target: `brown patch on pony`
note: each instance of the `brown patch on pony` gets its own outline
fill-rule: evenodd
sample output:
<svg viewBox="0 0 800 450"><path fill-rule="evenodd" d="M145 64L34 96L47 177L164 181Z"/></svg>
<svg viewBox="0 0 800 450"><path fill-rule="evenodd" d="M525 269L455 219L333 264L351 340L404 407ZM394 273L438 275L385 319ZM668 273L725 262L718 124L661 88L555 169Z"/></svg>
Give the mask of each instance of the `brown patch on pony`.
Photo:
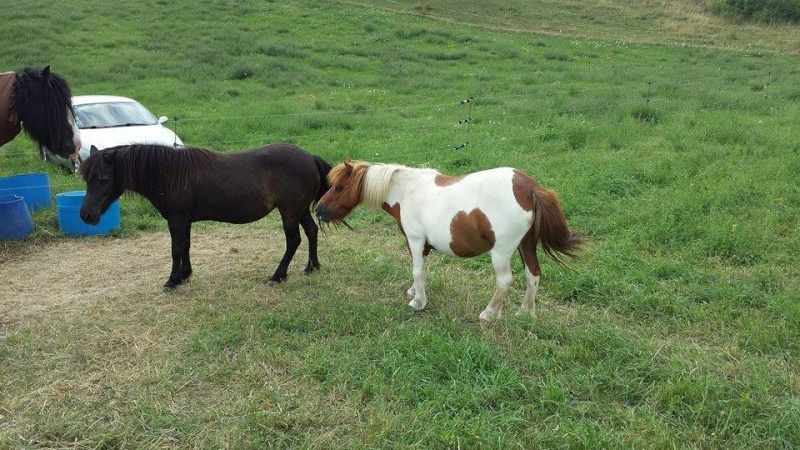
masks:
<svg viewBox="0 0 800 450"><path fill-rule="evenodd" d="M344 162L333 167L328 174L328 180L331 187L322 197L318 203L328 208L332 212L331 221L340 221L346 217L353 209L363 201L363 192L366 173L370 166L369 162L353 161L348 159Z"/></svg>
<svg viewBox="0 0 800 450"><path fill-rule="evenodd" d="M469 212L460 211L452 218L450 226L451 239L450 248L454 254L461 257L470 257L479 255L493 248L495 241L495 235L490 222L486 216L481 210L476 208Z"/></svg>
<svg viewBox="0 0 800 450"><path fill-rule="evenodd" d="M445 187L457 183L462 180L465 176L464 175L460 176L449 176L440 174L436 174L434 181L436 186L441 187Z"/></svg>
<svg viewBox="0 0 800 450"><path fill-rule="evenodd" d="M401 233L405 236L405 234L402 223L401 219L400 210L400 204L396 203L391 206L384 202L382 206L382 209L391 215L396 221L398 226Z"/></svg>
<svg viewBox="0 0 800 450"><path fill-rule="evenodd" d="M15 86L17 74L13 72L0 73L0 146L12 140L22 131L15 107L14 86Z"/></svg>
<svg viewBox="0 0 800 450"><path fill-rule="evenodd" d="M541 269L538 260L537 251L538 240L531 230L526 235L521 242L518 248L521 257L523 261L523 263L534 276L541 276Z"/></svg>
<svg viewBox="0 0 800 450"><path fill-rule="evenodd" d="M515 168L512 180L512 191L517 202L525 211L534 211L534 221L531 231L524 241L532 239L532 247L533 256L535 260L535 248L536 242L541 242L544 252L555 261L560 264L564 264L559 254L574 258L578 250L582 247L584 240L580 234L569 229L559 198L554 191L545 188L540 185L532 178Z"/></svg>
<svg viewBox="0 0 800 450"><path fill-rule="evenodd" d="M536 202L533 228L546 254L559 264L564 264L558 254L570 257L575 257L578 250L582 247L584 240L580 234L569 229L559 198L553 191L538 186L534 191Z"/></svg>
<svg viewBox="0 0 800 450"><path fill-rule="evenodd" d="M512 188L514 196L518 204L526 211L533 211L535 206L534 196L533 191L539 187L538 183L532 178L515 168L512 180Z"/></svg>
<svg viewBox="0 0 800 450"><path fill-rule="evenodd" d="M382 209L392 216L396 220L398 227L400 231L405 238L405 232L402 223L400 211L400 204L396 203L390 207L385 201L382 205ZM423 256L427 256L433 248L426 240L423 252ZM406 238L406 243L410 252L410 248L408 245L408 241Z"/></svg>
<svg viewBox="0 0 800 450"><path fill-rule="evenodd" d="M371 164L359 161L348 160L331 169L328 178L330 185L338 190L341 189L341 195L346 195L348 200L357 204L361 202L363 197L363 188L365 175L370 165Z"/></svg>

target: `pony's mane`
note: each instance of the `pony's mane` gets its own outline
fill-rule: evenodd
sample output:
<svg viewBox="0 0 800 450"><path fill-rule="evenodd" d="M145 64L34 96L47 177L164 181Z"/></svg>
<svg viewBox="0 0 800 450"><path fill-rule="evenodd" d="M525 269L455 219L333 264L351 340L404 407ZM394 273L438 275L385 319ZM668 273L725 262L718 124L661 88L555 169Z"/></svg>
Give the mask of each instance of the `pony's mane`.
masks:
<svg viewBox="0 0 800 450"><path fill-rule="evenodd" d="M42 71L27 66L18 77L15 86L14 107L26 133L34 140L51 149L59 147L66 137L71 135L72 128L68 118L68 114L74 115L71 90L67 80L55 73L49 71L49 67Z"/></svg>
<svg viewBox="0 0 800 450"><path fill-rule="evenodd" d="M377 207L381 206L389 188L392 177L398 170L428 172L438 174L434 169L420 169L394 164L372 163L347 160L352 169L348 195L358 200L366 206ZM346 168L345 164L340 164L332 169L329 175L331 186L335 185L345 176Z"/></svg>
<svg viewBox="0 0 800 450"><path fill-rule="evenodd" d="M80 165L80 170L84 180L88 181L104 156L113 157L115 170L114 176L117 183L125 189L131 189L147 197L163 193L180 194L208 173L217 169L223 163L224 155L206 149L194 148L175 149L171 146L152 144L134 144L134 145L114 147L95 153Z"/></svg>
<svg viewBox="0 0 800 450"><path fill-rule="evenodd" d="M362 201L366 206L371 206L376 207L381 206L389 188L392 176L399 170L408 169L407 167L401 165L389 164L372 164L366 172L362 192L363 196Z"/></svg>

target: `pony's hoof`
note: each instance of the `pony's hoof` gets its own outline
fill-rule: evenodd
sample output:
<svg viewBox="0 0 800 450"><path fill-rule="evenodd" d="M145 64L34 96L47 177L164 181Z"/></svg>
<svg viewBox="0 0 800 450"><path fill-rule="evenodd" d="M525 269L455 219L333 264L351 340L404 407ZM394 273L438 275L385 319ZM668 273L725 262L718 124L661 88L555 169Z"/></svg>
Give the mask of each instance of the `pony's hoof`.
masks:
<svg viewBox="0 0 800 450"><path fill-rule="evenodd" d="M487 325L501 317L501 313L497 312L487 309L486 309L479 315L481 322L481 326L485 328L484 323Z"/></svg>
<svg viewBox="0 0 800 450"><path fill-rule="evenodd" d="M163 290L166 292L174 292L178 286L179 284L172 282L168 282L163 285Z"/></svg>
<svg viewBox="0 0 800 450"><path fill-rule="evenodd" d="M320 269L320 265L318 264L316 265L308 264L302 273L305 275L309 275L313 272L321 270Z"/></svg>
<svg viewBox="0 0 800 450"><path fill-rule="evenodd" d="M407 304L416 311L420 311L424 309L426 305L426 301L422 300L421 302L419 299L413 299Z"/></svg>
<svg viewBox="0 0 800 450"><path fill-rule="evenodd" d="M518 317L523 316L528 316L532 318L535 318L535 310L531 309L529 310L523 309L525 308L520 308L514 315Z"/></svg>
<svg viewBox="0 0 800 450"><path fill-rule="evenodd" d="M481 318L480 321L480 325L483 330L487 330L491 326L491 322L485 319Z"/></svg>
<svg viewBox="0 0 800 450"><path fill-rule="evenodd" d="M282 283L285 279L280 279L274 280L276 279L270 279L267 283L268 286L276 286Z"/></svg>

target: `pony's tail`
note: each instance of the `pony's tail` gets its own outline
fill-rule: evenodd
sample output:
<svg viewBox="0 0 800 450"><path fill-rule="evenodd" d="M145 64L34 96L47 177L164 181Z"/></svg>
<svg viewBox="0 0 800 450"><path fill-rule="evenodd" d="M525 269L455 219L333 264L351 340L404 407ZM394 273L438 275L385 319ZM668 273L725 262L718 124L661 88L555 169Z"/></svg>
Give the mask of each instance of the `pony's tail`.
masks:
<svg viewBox="0 0 800 450"><path fill-rule="evenodd" d="M328 175L332 168L330 164L320 157L313 154L313 158L318 170L320 177L320 187L314 201L315 205L330 188L330 184L328 179Z"/></svg>
<svg viewBox="0 0 800 450"><path fill-rule="evenodd" d="M537 185L533 188L534 206L534 223L532 229L533 234L541 244L545 253L560 265L564 265L561 255L574 258L584 242L583 237L578 233L569 229L567 222L557 195L552 191Z"/></svg>

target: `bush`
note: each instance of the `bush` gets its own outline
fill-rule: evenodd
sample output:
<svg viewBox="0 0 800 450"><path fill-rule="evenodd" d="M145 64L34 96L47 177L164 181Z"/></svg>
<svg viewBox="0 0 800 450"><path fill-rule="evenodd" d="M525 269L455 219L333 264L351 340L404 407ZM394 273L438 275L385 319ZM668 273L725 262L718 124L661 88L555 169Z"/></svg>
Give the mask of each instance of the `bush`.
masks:
<svg viewBox="0 0 800 450"><path fill-rule="evenodd" d="M715 13L745 20L751 20L769 23L778 22L800 23L800 2L797 0L720 0L712 6Z"/></svg>

